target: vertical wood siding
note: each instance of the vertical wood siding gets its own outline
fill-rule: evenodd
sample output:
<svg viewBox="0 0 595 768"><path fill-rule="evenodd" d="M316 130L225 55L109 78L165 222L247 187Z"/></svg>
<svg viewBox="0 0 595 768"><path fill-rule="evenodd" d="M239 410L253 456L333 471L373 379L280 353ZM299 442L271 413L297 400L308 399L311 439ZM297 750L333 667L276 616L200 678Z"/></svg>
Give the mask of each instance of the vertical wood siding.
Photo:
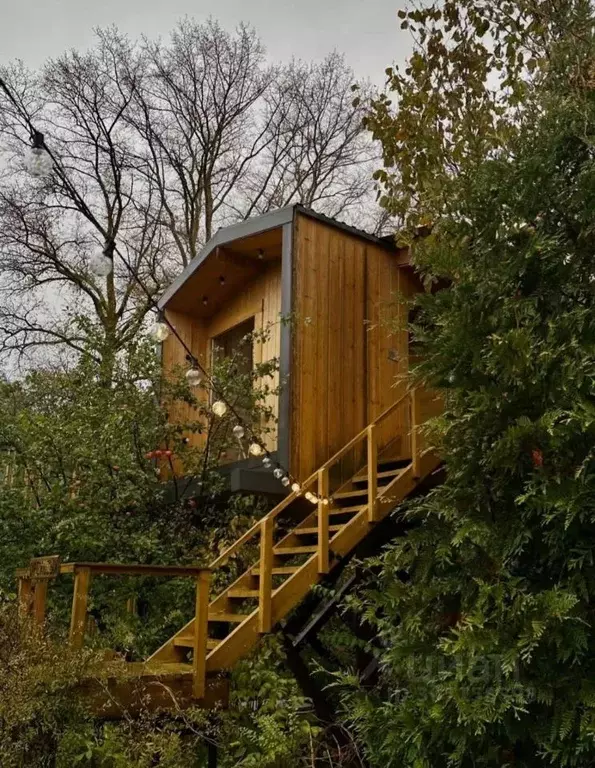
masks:
<svg viewBox="0 0 595 768"><path fill-rule="evenodd" d="M404 378L408 369L406 320L407 308L403 299L412 292L413 286L405 272L399 268L395 254L345 231L305 216L298 217L294 247L294 319L291 382L291 470L303 480L405 392ZM405 410L396 413L394 418L382 429L379 442L381 447L389 443L406 418Z"/></svg>

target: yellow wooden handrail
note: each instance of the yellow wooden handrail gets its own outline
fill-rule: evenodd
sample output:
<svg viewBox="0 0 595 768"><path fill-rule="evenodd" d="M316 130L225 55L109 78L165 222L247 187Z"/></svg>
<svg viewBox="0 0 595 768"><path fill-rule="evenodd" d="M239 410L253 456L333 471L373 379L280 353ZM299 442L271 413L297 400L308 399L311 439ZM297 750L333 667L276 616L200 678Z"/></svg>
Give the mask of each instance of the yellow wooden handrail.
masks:
<svg viewBox="0 0 595 768"><path fill-rule="evenodd" d="M302 495L304 491L309 489L318 478L320 471L329 469L350 449L367 437L369 427L377 425L390 415L395 409L416 390L408 389L405 393L345 445L324 464L304 481L299 492L293 492L286 497L268 513L257 521L238 539L209 564L209 568L213 570L218 568L227 562L231 556L237 552L242 546L256 536L261 530L263 520L276 517L294 501Z"/></svg>

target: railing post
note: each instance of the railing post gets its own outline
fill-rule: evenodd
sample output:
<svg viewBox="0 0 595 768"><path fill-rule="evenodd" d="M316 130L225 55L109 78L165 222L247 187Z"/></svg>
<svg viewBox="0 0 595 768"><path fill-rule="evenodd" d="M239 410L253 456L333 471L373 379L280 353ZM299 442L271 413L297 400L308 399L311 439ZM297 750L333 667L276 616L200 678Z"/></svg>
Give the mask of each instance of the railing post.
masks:
<svg viewBox="0 0 595 768"><path fill-rule="evenodd" d="M328 500L329 492L329 480L328 469L321 469L318 473L318 494L319 498L318 509L318 570L319 574L327 574L329 571L329 509L330 505ZM323 504L323 498L327 503Z"/></svg>
<svg viewBox="0 0 595 768"><path fill-rule="evenodd" d="M91 575L90 569L82 567L76 568L74 578L74 585L69 636L69 642L72 647L79 649L83 645L86 627L88 600L88 594Z"/></svg>
<svg viewBox="0 0 595 768"><path fill-rule="evenodd" d="M18 581L18 613L20 618L23 619L30 617L32 608L33 586L31 578L27 576L28 577L20 577Z"/></svg>
<svg viewBox="0 0 595 768"><path fill-rule="evenodd" d="M372 523L376 521L377 492L377 471L378 467L377 444L377 428L376 424L370 424L367 429L367 446L368 502L368 522Z"/></svg>
<svg viewBox="0 0 595 768"><path fill-rule="evenodd" d="M33 588L33 620L36 627L41 630L45 622L46 602L47 598L48 582L46 579L40 579L34 581Z"/></svg>
<svg viewBox="0 0 595 768"><path fill-rule="evenodd" d="M413 478L419 478L421 473L420 468L420 446L419 423L419 409L418 388L414 388L410 393L411 401L411 442L412 464Z"/></svg>
<svg viewBox="0 0 595 768"><path fill-rule="evenodd" d="M259 633L266 633L270 632L272 625L272 576L273 554L273 533L274 519L268 515L261 522L261 530L259 580Z"/></svg>
<svg viewBox="0 0 595 768"><path fill-rule="evenodd" d="M210 569L204 569L199 574L196 580L195 626L193 656L193 696L197 699L204 699L206 691L206 666L208 631L209 596L210 576Z"/></svg>

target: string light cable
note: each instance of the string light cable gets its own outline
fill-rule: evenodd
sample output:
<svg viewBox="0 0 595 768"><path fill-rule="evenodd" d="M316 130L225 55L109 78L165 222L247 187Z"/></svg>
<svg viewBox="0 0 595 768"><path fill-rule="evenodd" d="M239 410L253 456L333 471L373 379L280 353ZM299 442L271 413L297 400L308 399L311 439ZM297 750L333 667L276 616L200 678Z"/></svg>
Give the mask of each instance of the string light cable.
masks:
<svg viewBox="0 0 595 768"><path fill-rule="evenodd" d="M101 225L66 174L58 159L47 144L43 133L37 130L23 107L15 97L5 81L0 74L0 87L15 107L30 133L31 146L25 160L25 167L33 176L45 176L54 171L73 199L81 212L103 237L105 245L100 258L96 257L94 272L99 276L106 276L113 270L114 254L118 256L131 277L138 285L146 296L151 309L156 312L157 319L153 329L153 335L157 342L164 342L171 332L185 351L187 360L191 366L185 376L191 387L199 386L203 376L218 400L210 407L215 416L222 417L229 410L237 422L232 431L235 437L241 440L247 432L252 442L249 447L249 452L253 457L265 456L262 460L263 466L268 469L273 469L273 475L285 487L291 487L291 491L300 495L303 489L300 483L274 459L264 443L250 425L246 424L234 407L218 389L212 377L200 363L172 323L160 309L155 299L118 247L116 242ZM308 491L303 496L313 504L328 504L330 500Z"/></svg>

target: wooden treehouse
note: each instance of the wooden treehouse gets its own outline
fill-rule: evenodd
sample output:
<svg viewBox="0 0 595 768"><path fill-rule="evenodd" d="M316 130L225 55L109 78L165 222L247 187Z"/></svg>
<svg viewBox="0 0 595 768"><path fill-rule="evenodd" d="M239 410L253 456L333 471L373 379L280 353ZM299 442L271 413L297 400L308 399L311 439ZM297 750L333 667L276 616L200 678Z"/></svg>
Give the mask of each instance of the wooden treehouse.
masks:
<svg viewBox="0 0 595 768"><path fill-rule="evenodd" d="M271 407L277 417L277 429L266 437L274 458L300 482L300 490L288 493L258 459L235 459L229 471L233 490L275 492L282 498L275 508L208 565L188 568L86 563L57 564L56 572L75 574L70 640L75 647L83 643L88 592L93 573L183 575L196 580L196 615L142 664L119 665L117 672L106 667L103 691L89 692L107 716L116 716L119 703L128 707L148 696L153 706L170 706L172 693L181 704L199 700L208 706L225 698L225 674L258 643L259 637L291 619L317 582L331 579L365 543L383 544L383 523L404 498L416 491L437 468L440 460L426 444L421 425L440 411L440 398L420 387L411 387L408 376L411 354L407 325L407 299L421 288L405 249L295 205L220 230L164 294L159 304L202 366L209 371L215 346L226 354L250 330L272 325L274 330L254 354L261 359L278 358L281 388ZM19 572L21 606L42 623L48 581L36 569ZM165 370L187 365L186 353L173 334L163 344L162 360ZM219 592L211 587L213 573L237 560L248 564L234 581ZM184 420L189 416L184 406L170 418ZM291 317L291 322L278 323L280 316ZM305 497L316 493L315 504Z"/></svg>

